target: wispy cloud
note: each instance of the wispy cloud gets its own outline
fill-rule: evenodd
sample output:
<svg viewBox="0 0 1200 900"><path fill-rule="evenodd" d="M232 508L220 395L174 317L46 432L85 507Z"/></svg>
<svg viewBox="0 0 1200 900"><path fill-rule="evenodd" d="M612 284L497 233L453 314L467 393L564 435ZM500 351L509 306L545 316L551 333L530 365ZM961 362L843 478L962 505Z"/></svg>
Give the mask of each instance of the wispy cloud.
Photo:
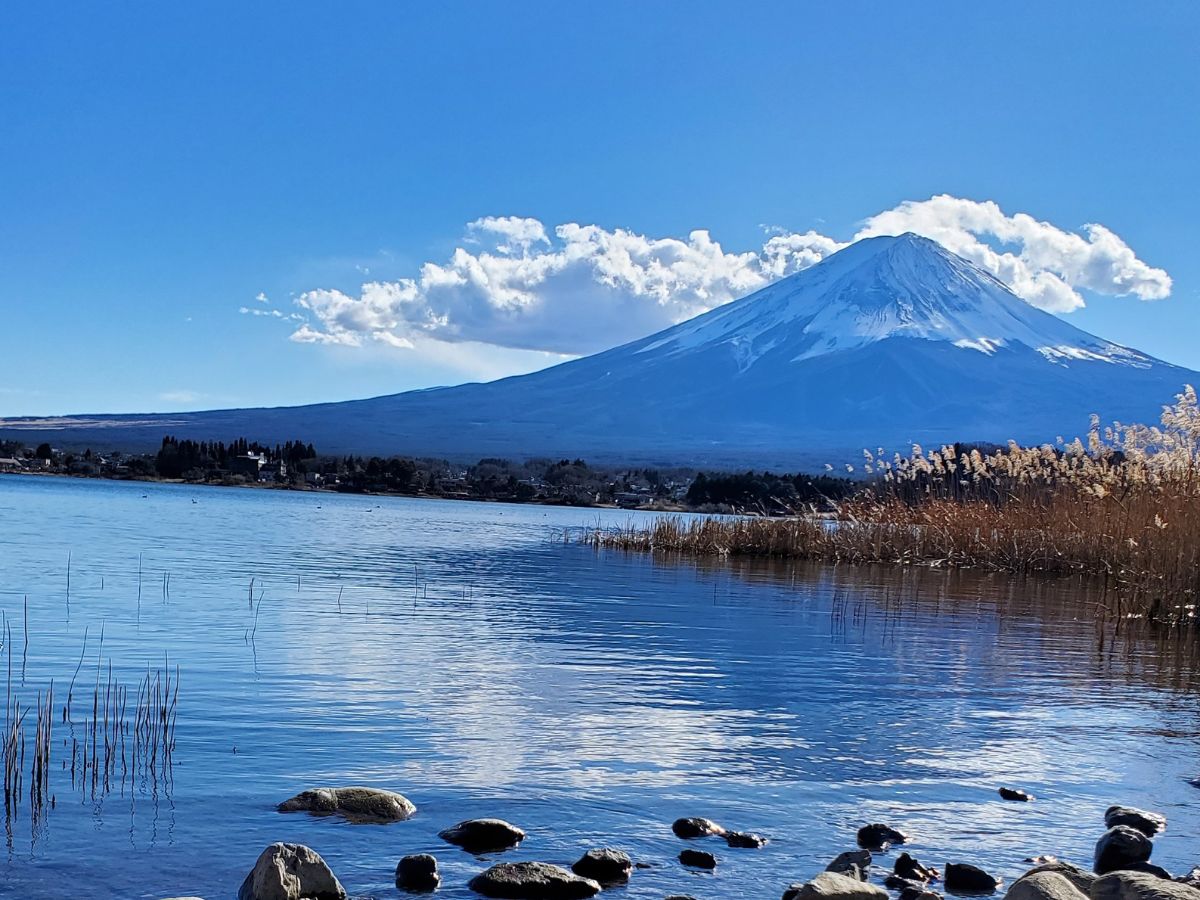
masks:
<svg viewBox="0 0 1200 900"><path fill-rule="evenodd" d="M206 398L205 394L197 391L182 389L164 391L158 394L158 399L162 401L175 404L186 405L198 403Z"/></svg>
<svg viewBox="0 0 1200 900"><path fill-rule="evenodd" d="M406 350L437 344L472 343L555 354L585 354L639 337L737 298L820 261L848 244L813 230L801 234L770 226L761 246L745 252L729 252L705 230L694 230L685 237L652 237L627 230L569 223L550 228L535 218L506 216L480 218L467 226L464 242L444 263L426 262L415 277L364 283L356 294L326 288L306 291L294 301L300 313L242 306L241 313L296 321L292 341L350 347L376 346ZM1114 231L1094 223L1072 232L1023 213L1006 215L997 204L941 195L922 201L908 201L867 219L852 239L911 231L931 237L990 271L1033 306L1065 313L1085 305L1082 291L1152 300L1169 295L1172 281L1165 271L1146 264Z"/></svg>

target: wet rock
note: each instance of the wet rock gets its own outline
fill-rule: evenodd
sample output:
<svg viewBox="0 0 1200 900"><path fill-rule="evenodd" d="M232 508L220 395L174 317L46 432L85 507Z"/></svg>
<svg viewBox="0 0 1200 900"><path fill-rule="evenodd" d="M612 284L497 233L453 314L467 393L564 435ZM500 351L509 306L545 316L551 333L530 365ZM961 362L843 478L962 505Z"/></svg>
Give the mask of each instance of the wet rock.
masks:
<svg viewBox="0 0 1200 900"><path fill-rule="evenodd" d="M600 884L592 879L582 877L558 866L540 862L497 863L470 880L469 886L472 890L487 897L517 900L582 900L593 896L601 890Z"/></svg>
<svg viewBox="0 0 1200 900"><path fill-rule="evenodd" d="M692 849L686 849L681 851L678 858L681 863L687 866L710 870L715 869L717 865L717 859L710 853Z"/></svg>
<svg viewBox="0 0 1200 900"><path fill-rule="evenodd" d="M1087 895L1080 890L1078 886L1058 871L1045 870L1023 876L1014 883L1007 892L1005 900L1087 900Z"/></svg>
<svg viewBox="0 0 1200 900"><path fill-rule="evenodd" d="M1194 867L1186 874L1175 879L1181 883L1200 888L1200 867Z"/></svg>
<svg viewBox="0 0 1200 900"><path fill-rule="evenodd" d="M665 900L697 900L689 895L670 895L665 898Z"/></svg>
<svg viewBox="0 0 1200 900"><path fill-rule="evenodd" d="M510 823L500 819L486 818L466 820L439 832L439 836L447 842L461 847L471 853L479 854L505 851L516 847L526 836L525 831Z"/></svg>
<svg viewBox="0 0 1200 900"><path fill-rule="evenodd" d="M885 890L877 886L826 870L808 882L791 884L784 892L782 900L888 900L889 896Z"/></svg>
<svg viewBox="0 0 1200 900"><path fill-rule="evenodd" d="M170 898L163 898L163 900L203 900L203 898L195 897L174 897Z"/></svg>
<svg viewBox="0 0 1200 900"><path fill-rule="evenodd" d="M611 848L601 848L587 851L572 867L572 871L579 876L592 879L604 885L622 883L629 879L633 866L631 859L624 851Z"/></svg>
<svg viewBox="0 0 1200 900"><path fill-rule="evenodd" d="M1099 875L1131 867L1149 860L1152 852L1152 844L1148 837L1137 829L1123 825L1118 825L1109 829L1096 843L1093 870Z"/></svg>
<svg viewBox="0 0 1200 900"><path fill-rule="evenodd" d="M769 841L764 837L755 833L743 832L727 832L724 837L729 847L734 848L758 849L766 845Z"/></svg>
<svg viewBox="0 0 1200 900"><path fill-rule="evenodd" d="M695 817L677 819L672 825L672 831L677 837L685 839L694 839L714 835L723 836L727 833L723 827L708 819Z"/></svg>
<svg viewBox="0 0 1200 900"><path fill-rule="evenodd" d="M1129 807L1115 805L1107 808L1104 819L1106 827L1125 826L1133 828L1148 837L1152 837L1165 829L1167 824L1166 818L1160 814Z"/></svg>
<svg viewBox="0 0 1200 900"><path fill-rule="evenodd" d="M863 848L882 851L894 844L902 844L907 842L909 836L885 824L873 823L860 828L857 833L857 843Z"/></svg>
<svg viewBox="0 0 1200 900"><path fill-rule="evenodd" d="M1091 872L1071 863L1057 859L1035 867L1021 876L1022 879L1043 873L1052 873L1060 875L1065 878L1079 891L1084 894L1088 894L1097 876Z"/></svg>
<svg viewBox="0 0 1200 900"><path fill-rule="evenodd" d="M1089 896L1093 900L1200 900L1200 889L1178 882L1167 880L1148 873L1131 871L1116 871L1096 879Z"/></svg>
<svg viewBox="0 0 1200 900"><path fill-rule="evenodd" d="M1022 790L1005 787L999 787L999 794L1002 799L1010 801L1027 802L1031 801L1035 799L1032 795Z"/></svg>
<svg viewBox="0 0 1200 900"><path fill-rule="evenodd" d="M894 874L902 878L923 883L933 880L937 880L940 876L937 870L923 865L913 856L905 851L896 859L893 870Z"/></svg>
<svg viewBox="0 0 1200 900"><path fill-rule="evenodd" d="M868 881L868 872L873 860L870 852L864 849L842 852L826 867L826 871L851 877L861 881Z"/></svg>
<svg viewBox="0 0 1200 900"><path fill-rule="evenodd" d="M340 815L353 822L391 822L409 819L416 811L415 805L405 797L395 792L366 787L343 787L339 788L319 788L305 791L283 802L277 807L280 812L306 812L317 815Z"/></svg>
<svg viewBox="0 0 1200 900"><path fill-rule="evenodd" d="M1001 885L1002 881L974 865L961 863L950 863L945 866L944 885L947 891L962 893L988 893L993 892Z"/></svg>
<svg viewBox="0 0 1200 900"><path fill-rule="evenodd" d="M929 889L923 885L918 886L907 886L901 889L899 893L899 900L943 900L942 895L935 891Z"/></svg>
<svg viewBox="0 0 1200 900"><path fill-rule="evenodd" d="M884 883L887 888L898 891L902 893L906 891L924 891L927 886L925 881L906 878L892 873L886 877Z"/></svg>
<svg viewBox="0 0 1200 900"><path fill-rule="evenodd" d="M397 888L412 892L430 892L436 890L441 882L436 858L428 853L404 856L398 863L395 874L395 883Z"/></svg>
<svg viewBox="0 0 1200 900"><path fill-rule="evenodd" d="M238 900L345 900L346 892L319 854L304 845L276 843L267 847L260 855L253 868L244 881L238 893Z"/></svg>

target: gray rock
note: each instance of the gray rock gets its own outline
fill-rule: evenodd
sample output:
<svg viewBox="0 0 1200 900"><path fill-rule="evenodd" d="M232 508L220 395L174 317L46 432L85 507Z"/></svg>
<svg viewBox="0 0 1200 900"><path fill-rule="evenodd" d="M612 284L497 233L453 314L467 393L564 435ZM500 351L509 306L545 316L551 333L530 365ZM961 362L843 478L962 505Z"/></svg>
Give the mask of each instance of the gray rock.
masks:
<svg viewBox="0 0 1200 900"><path fill-rule="evenodd" d="M961 863L948 863L945 868L944 883L946 891L961 893L987 893L994 892L1000 885L1002 881L974 865Z"/></svg>
<svg viewBox="0 0 1200 900"><path fill-rule="evenodd" d="M888 900L889 894L882 888L850 877L827 871L821 873L808 882L792 884L784 892L782 900Z"/></svg>
<svg viewBox="0 0 1200 900"><path fill-rule="evenodd" d="M1107 828L1118 826L1127 826L1135 829L1148 837L1152 837L1165 829L1167 824L1166 818L1160 814L1129 807L1114 805L1106 810L1104 820Z"/></svg>
<svg viewBox="0 0 1200 900"><path fill-rule="evenodd" d="M470 889L487 897L511 900L580 900L591 897L600 892L601 886L598 882L577 875L561 867L541 862L497 863L473 878L469 883Z"/></svg>
<svg viewBox="0 0 1200 900"><path fill-rule="evenodd" d="M441 882L436 858L428 853L404 856L398 863L395 874L395 884L397 888L411 892L430 892L436 890Z"/></svg>
<svg viewBox="0 0 1200 900"><path fill-rule="evenodd" d="M1060 875L1065 878L1079 891L1084 894L1088 894L1097 876L1091 872L1087 871L1076 865L1065 861L1055 860L1034 867L1020 877L1023 879L1039 873L1052 873Z"/></svg>
<svg viewBox="0 0 1200 900"><path fill-rule="evenodd" d="M1179 877L1175 879L1181 883L1200 888L1200 867L1194 867L1185 875Z"/></svg>
<svg viewBox="0 0 1200 900"><path fill-rule="evenodd" d="M276 843L266 847L238 891L238 900L345 900L346 892L319 854L304 845Z"/></svg>
<svg viewBox="0 0 1200 900"><path fill-rule="evenodd" d="M897 876L904 879L923 883L940 878L940 874L936 869L925 866L909 853L905 852L899 855L894 864L893 872Z"/></svg>
<svg viewBox="0 0 1200 900"><path fill-rule="evenodd" d="M907 842L908 836L902 832L887 825L878 823L873 823L860 828L857 833L857 841L860 847L872 850L885 850L893 844L902 844Z"/></svg>
<svg viewBox="0 0 1200 900"><path fill-rule="evenodd" d="M504 851L515 847L527 836L523 830L503 820L488 818L465 820L438 833L447 842L461 847L469 852L478 854Z"/></svg>
<svg viewBox="0 0 1200 900"><path fill-rule="evenodd" d="M1096 843L1093 869L1099 875L1123 869L1148 861L1152 852L1152 843L1140 830L1124 825L1118 825L1109 829Z"/></svg>
<svg viewBox="0 0 1200 900"><path fill-rule="evenodd" d="M691 849L685 849L680 852L678 859L681 863L687 866L710 870L715 869L717 865L717 859L710 853L703 851Z"/></svg>
<svg viewBox="0 0 1200 900"><path fill-rule="evenodd" d="M870 852L864 849L842 852L826 867L826 871L832 872L854 878L861 881L868 881L868 872L873 860Z"/></svg>
<svg viewBox="0 0 1200 900"><path fill-rule="evenodd" d="M1098 878L1093 885L1090 895L1091 900L1200 900L1200 889L1181 883L1164 879L1148 873L1127 871L1116 871Z"/></svg>
<svg viewBox="0 0 1200 900"><path fill-rule="evenodd" d="M633 866L629 855L623 851L611 848L601 848L587 851L572 867L572 871L579 876L592 879L604 885L622 883L629 879Z"/></svg>
<svg viewBox="0 0 1200 900"><path fill-rule="evenodd" d="M677 819L672 825L672 831L677 837L685 839L694 839L713 835L722 836L726 835L726 829L709 819L694 817Z"/></svg>
<svg viewBox="0 0 1200 900"><path fill-rule="evenodd" d="M280 812L306 812L316 815L340 815L351 821L363 823L375 823L401 821L410 818L416 811L416 806L404 796L394 792L375 788L351 786L338 788L319 788L305 791L283 802L277 807Z"/></svg>
<svg viewBox="0 0 1200 900"><path fill-rule="evenodd" d="M1070 880L1059 872L1046 870L1022 876L1010 887L1006 894L1006 900L1087 900L1087 896Z"/></svg>
<svg viewBox="0 0 1200 900"><path fill-rule="evenodd" d="M764 846L768 843L768 839L758 834L746 832L727 832L724 837L729 847L733 848L754 849L758 849Z"/></svg>

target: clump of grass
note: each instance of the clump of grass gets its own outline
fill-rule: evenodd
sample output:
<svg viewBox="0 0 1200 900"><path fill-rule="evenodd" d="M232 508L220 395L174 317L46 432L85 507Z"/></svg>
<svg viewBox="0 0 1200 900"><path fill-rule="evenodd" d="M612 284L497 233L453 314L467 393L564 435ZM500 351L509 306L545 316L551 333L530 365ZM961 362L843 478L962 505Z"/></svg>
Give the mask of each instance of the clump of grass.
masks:
<svg viewBox="0 0 1200 900"><path fill-rule="evenodd" d="M663 553L770 557L856 563L887 563L978 568L1024 574L1100 576L1117 591L1123 611L1172 622L1193 621L1200 588L1200 404L1190 385L1163 413L1160 426L1116 424L1102 431L1096 418L1087 439L1034 447L1008 446L990 453L954 445L927 451L918 446L908 456L885 459L867 452L865 468L871 479L857 496L838 506L833 522L803 515L774 519L665 517L644 528L590 529L582 539L595 546Z"/></svg>

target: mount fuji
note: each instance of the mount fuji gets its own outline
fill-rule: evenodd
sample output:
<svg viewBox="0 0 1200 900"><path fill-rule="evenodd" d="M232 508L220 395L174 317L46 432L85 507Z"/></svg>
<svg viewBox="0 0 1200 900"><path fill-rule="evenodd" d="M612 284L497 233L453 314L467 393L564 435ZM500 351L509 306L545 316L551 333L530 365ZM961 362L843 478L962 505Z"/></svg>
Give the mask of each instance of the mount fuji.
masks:
<svg viewBox="0 0 1200 900"><path fill-rule="evenodd" d="M76 445L154 448L166 433L197 438L304 439L326 452L425 455L471 460L483 456L580 456L595 460L713 465L799 466L853 460L867 447L906 451L911 443L1041 441L1083 434L1093 412L1106 421L1154 421L1186 383L1200 384L1200 374L1094 336L1028 304L987 272L927 238L906 234L860 240L814 266L731 303L632 343L524 376L359 400L297 407L133 416L77 416L54 419L0 420L0 433Z"/></svg>

